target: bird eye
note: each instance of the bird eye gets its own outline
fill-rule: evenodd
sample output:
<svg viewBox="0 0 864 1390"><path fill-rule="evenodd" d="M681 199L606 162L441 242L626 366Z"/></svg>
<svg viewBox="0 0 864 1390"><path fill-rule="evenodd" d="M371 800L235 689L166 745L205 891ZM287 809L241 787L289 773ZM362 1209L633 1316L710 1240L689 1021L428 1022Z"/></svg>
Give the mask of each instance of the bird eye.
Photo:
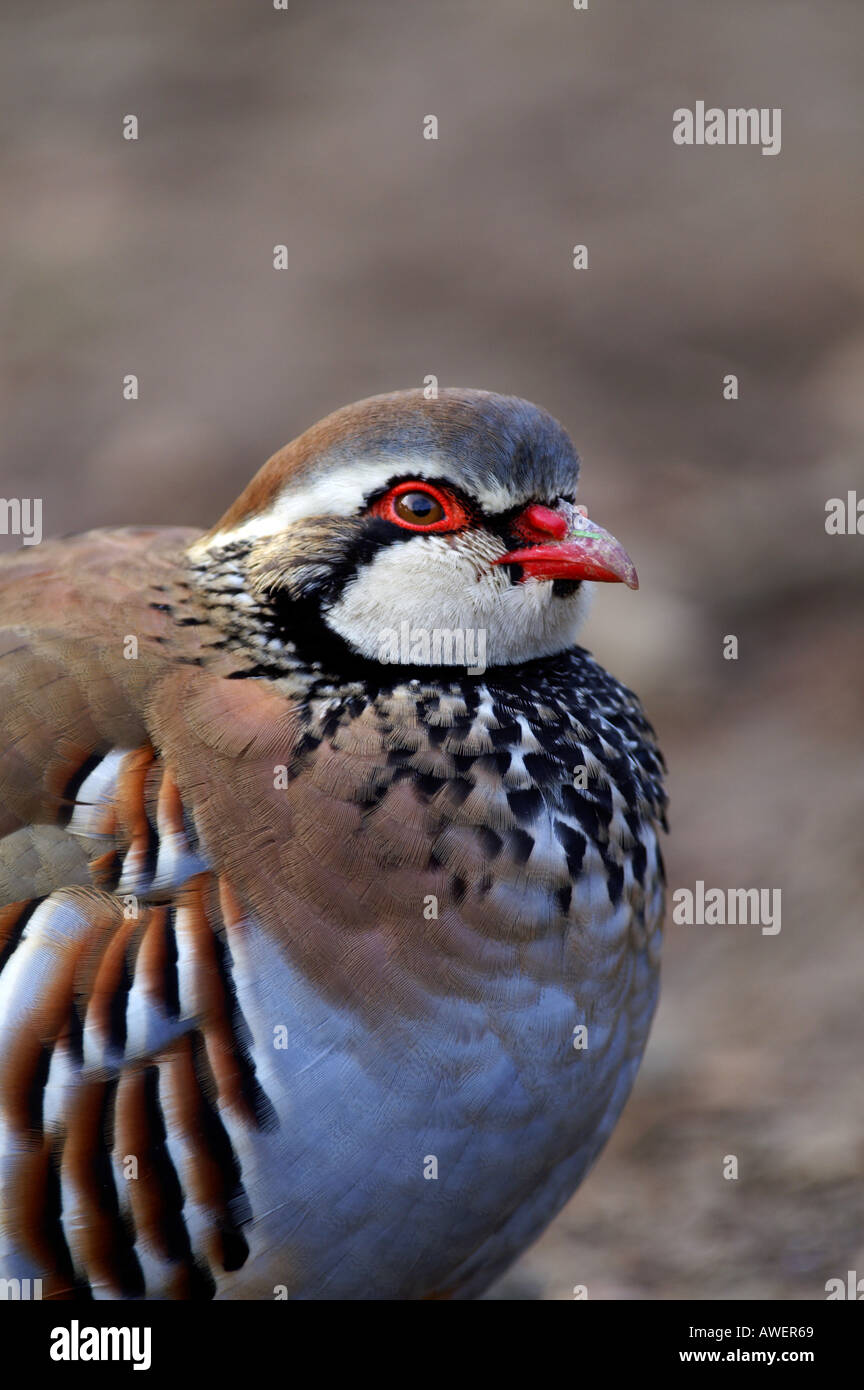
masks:
<svg viewBox="0 0 864 1390"><path fill-rule="evenodd" d="M471 523L471 514L459 498L448 488L429 482L411 481L398 483L371 505L370 513L406 529L422 532L449 532L461 530Z"/></svg>
<svg viewBox="0 0 864 1390"><path fill-rule="evenodd" d="M416 525L432 525L443 520L446 515L444 508L438 499L426 492L414 491L401 494L394 501L394 508L396 515L406 522Z"/></svg>

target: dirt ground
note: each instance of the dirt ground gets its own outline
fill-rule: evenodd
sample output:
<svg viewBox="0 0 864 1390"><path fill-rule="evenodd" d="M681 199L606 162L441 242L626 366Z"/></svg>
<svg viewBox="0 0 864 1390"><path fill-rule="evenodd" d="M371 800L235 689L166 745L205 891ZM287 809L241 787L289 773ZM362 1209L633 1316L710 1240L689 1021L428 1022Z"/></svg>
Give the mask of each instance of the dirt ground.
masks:
<svg viewBox="0 0 864 1390"><path fill-rule="evenodd" d="M43 497L45 535L133 521L211 524L268 454L331 408L369 394L424 382L487 387L536 399L566 424L585 460L581 496L635 557L643 587L602 593L584 643L642 695L667 755L672 806L667 858L671 887L781 888L782 929L669 925L661 1009L634 1094L605 1155L561 1216L494 1292L503 1299L568 1299L579 1284L595 1299L824 1299L826 1279L864 1270L861 769L863 536L825 534L825 501L864 487L861 75L864 10L857 0L659 0L574 11L568 0L324 0L279 11L238 1L7 0L0 16L2 323L3 496ZM675 146L671 112L696 103L782 109L782 149ZM124 374L139 376L140 399L123 401ZM588 246L589 269L572 269L573 245ZM138 141L121 138L125 115L139 117ZM288 246L288 270L272 269L274 244ZM739 399L723 400L726 374L739 376ZM438 116L438 141L421 137L426 115ZM738 660L723 660L726 636L738 637ZM738 1158L738 1180L722 1176L727 1155Z"/></svg>

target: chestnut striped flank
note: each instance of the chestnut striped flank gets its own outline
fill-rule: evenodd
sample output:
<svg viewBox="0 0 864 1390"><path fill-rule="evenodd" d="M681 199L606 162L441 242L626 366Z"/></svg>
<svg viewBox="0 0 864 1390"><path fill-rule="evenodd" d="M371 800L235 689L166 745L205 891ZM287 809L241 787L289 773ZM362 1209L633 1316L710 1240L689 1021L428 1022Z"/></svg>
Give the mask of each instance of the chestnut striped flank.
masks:
<svg viewBox="0 0 864 1390"><path fill-rule="evenodd" d="M169 902L139 902L137 915L126 916L121 898L95 888L60 890L39 904L19 902L0 909L0 940L7 962L0 976L0 1127L2 1131L0 1249L15 1247L51 1299L86 1295L210 1297L215 1289L214 1273L241 1268L249 1252L242 1228L251 1218L239 1162L225 1122L252 1130L273 1122L273 1110L257 1082L232 979L231 934L242 930L243 915L230 885L202 872L180 884ZM142 803L154 760L142 755L119 763L117 810L100 811L100 833L111 822L124 863L134 856L136 883L146 880L140 849L154 834ZM181 834L176 814L170 833ZM154 818L159 796L150 799Z"/></svg>

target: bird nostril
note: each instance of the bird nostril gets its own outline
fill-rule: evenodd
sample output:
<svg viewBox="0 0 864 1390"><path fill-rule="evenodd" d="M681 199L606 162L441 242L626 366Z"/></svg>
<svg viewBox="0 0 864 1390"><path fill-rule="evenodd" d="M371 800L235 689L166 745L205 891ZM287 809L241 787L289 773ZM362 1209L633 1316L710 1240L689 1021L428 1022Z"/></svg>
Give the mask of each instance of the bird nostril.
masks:
<svg viewBox="0 0 864 1390"><path fill-rule="evenodd" d="M514 529L521 538L528 540L550 541L555 540L559 541L564 539L568 531L568 523L566 517L560 512L539 504L532 504L523 511L516 520Z"/></svg>

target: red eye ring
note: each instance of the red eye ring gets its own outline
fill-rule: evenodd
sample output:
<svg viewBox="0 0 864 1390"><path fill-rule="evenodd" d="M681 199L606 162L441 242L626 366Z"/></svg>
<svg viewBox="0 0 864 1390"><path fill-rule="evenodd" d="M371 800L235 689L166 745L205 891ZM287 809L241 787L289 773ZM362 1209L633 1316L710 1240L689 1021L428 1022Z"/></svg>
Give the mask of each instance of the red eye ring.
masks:
<svg viewBox="0 0 864 1390"><path fill-rule="evenodd" d="M423 480L401 482L394 486L370 508L371 514L391 522L405 529L421 533L452 532L467 526L471 519L463 504L450 492ZM413 493L419 493L433 500L437 505L441 515L431 522L411 521L404 510L396 511L399 500Z"/></svg>

